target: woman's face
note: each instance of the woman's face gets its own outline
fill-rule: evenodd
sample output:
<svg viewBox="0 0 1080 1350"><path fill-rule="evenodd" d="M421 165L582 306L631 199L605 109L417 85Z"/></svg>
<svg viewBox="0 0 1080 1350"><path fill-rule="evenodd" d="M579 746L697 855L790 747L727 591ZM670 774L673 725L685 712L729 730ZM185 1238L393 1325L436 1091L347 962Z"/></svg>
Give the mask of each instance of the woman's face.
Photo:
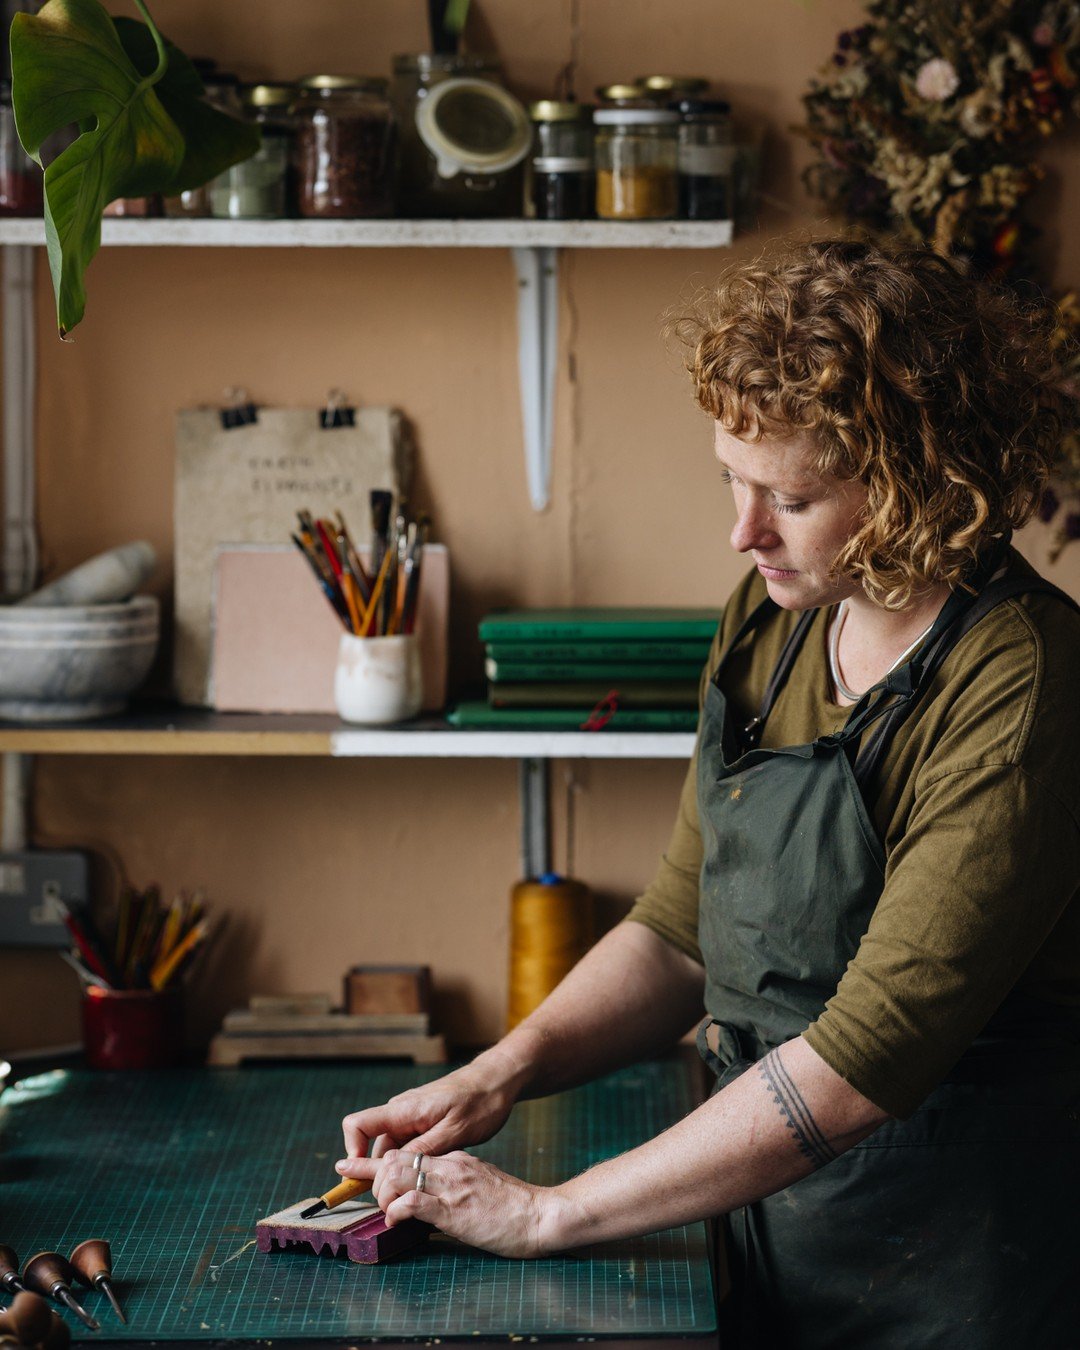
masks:
<svg viewBox="0 0 1080 1350"><path fill-rule="evenodd" d="M863 484L823 477L813 468L815 456L807 438L797 436L783 441L766 438L751 444L729 434L717 423L715 448L718 460L732 488L737 516L730 543L739 553L749 553L766 581L769 596L783 609L802 610L832 604L856 592L855 582L830 576L830 570L839 552L857 530L867 494Z"/></svg>

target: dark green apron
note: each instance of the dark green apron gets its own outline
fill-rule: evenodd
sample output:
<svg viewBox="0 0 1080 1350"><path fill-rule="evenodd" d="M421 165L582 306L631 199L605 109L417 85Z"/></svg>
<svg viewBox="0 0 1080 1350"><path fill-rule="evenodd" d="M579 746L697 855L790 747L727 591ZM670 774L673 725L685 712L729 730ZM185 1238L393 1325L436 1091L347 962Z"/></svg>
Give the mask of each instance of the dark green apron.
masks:
<svg viewBox="0 0 1080 1350"><path fill-rule="evenodd" d="M1073 1350L1080 1345L1080 1241L1076 1234L1080 1187L1080 1017L1012 995L949 1076L908 1121L889 1120L862 1143L792 1187L728 1216L726 1223L732 1286L722 1347L782 1347L786 1350L930 1350ZM955 591L916 656L859 699L842 729L811 743L774 750L757 749L757 737L804 643L814 611L802 615L771 677L760 712L748 726L737 725L721 688L729 654L778 608L766 599L732 640L706 693L699 747L698 802L703 844L699 936L706 969L706 1018L698 1044L721 1088L818 1017L855 953L883 889L885 856L864 798L896 729L912 711L957 640L1003 598L1048 589L1076 609L1070 598L1040 579L998 577L982 586L977 598Z"/></svg>

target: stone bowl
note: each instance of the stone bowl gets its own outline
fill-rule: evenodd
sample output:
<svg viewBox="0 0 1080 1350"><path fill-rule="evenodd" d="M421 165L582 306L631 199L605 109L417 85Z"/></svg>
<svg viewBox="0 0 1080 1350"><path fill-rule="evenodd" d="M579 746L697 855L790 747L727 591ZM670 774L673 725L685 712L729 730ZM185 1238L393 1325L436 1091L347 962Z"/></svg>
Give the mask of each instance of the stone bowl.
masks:
<svg viewBox="0 0 1080 1350"><path fill-rule="evenodd" d="M143 682L153 663L160 637L160 611L156 597L137 596L126 602L62 607L0 606L0 718L18 721L67 721L109 716L122 710L130 694Z"/></svg>

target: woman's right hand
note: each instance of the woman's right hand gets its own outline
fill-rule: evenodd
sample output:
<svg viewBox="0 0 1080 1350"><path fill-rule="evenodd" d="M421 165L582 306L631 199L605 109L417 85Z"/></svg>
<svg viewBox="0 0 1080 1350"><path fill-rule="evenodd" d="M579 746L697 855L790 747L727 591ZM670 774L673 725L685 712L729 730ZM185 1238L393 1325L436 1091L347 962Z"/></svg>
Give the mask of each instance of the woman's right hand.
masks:
<svg viewBox="0 0 1080 1350"><path fill-rule="evenodd" d="M342 1122L346 1154L350 1157L365 1157L370 1143L372 1156L381 1156L388 1148L407 1147L413 1151L437 1155L483 1142L493 1136L504 1125L524 1086L524 1074L496 1050L491 1050L468 1065L430 1083L400 1093L381 1106L371 1107L347 1115Z"/></svg>

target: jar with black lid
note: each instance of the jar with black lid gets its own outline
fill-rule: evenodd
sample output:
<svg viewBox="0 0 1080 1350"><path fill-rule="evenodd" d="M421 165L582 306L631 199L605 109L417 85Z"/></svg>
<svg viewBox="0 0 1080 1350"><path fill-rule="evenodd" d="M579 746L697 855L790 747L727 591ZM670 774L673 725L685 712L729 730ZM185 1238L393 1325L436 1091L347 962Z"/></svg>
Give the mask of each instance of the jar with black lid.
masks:
<svg viewBox="0 0 1080 1350"><path fill-rule="evenodd" d="M295 214L295 183L294 160L295 125L289 109L296 96L296 86L280 83L265 83L240 87L240 100L247 116L260 127L260 147L253 156L228 168L210 183L211 212L214 217L232 219L280 219Z"/></svg>
<svg viewBox="0 0 1080 1350"><path fill-rule="evenodd" d="M589 219L595 216L595 188L592 110L590 106L568 101L541 100L530 105L529 110L534 126L531 192L534 214L537 219L560 220Z"/></svg>
<svg viewBox="0 0 1080 1350"><path fill-rule="evenodd" d="M734 212L734 176L736 149L733 140L729 103L721 100L684 99L673 105L681 118L678 139L679 215L688 220L730 220Z"/></svg>
<svg viewBox="0 0 1080 1350"><path fill-rule="evenodd" d="M298 83L298 95L291 109L296 123L296 144L299 214L307 218L373 218L391 215L395 126L385 79L323 74L304 77Z"/></svg>
<svg viewBox="0 0 1080 1350"><path fill-rule="evenodd" d="M596 209L599 218L617 220L654 220L675 218L677 211L677 138L679 115L673 111L651 107L639 108L600 108L594 113L597 181Z"/></svg>

